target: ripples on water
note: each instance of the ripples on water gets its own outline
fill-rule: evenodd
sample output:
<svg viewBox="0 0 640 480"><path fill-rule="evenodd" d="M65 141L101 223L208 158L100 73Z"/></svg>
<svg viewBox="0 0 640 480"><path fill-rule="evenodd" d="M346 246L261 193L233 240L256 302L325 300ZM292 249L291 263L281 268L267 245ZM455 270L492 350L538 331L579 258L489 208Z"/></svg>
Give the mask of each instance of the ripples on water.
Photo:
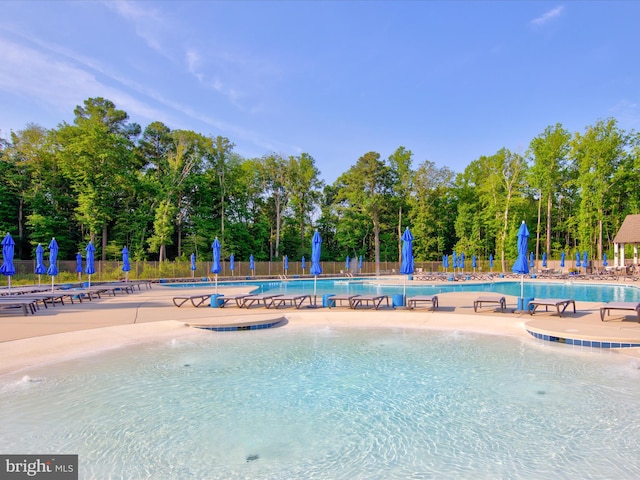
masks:
<svg viewBox="0 0 640 480"><path fill-rule="evenodd" d="M637 478L640 474L640 372L637 363L614 353L498 337L453 332L312 330L295 332L279 329L237 334L203 334L202 339L123 349L29 372L29 377L5 378L0 393L1 451L25 453L78 453L80 461L80 478L173 479L263 479L548 478Z"/></svg>

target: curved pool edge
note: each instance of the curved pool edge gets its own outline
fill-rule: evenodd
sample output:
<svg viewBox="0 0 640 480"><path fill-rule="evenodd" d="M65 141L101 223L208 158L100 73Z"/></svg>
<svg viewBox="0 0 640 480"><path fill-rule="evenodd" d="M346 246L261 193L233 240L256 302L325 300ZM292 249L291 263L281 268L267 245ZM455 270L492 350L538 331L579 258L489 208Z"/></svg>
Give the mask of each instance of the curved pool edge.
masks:
<svg viewBox="0 0 640 480"><path fill-rule="evenodd" d="M594 324L593 319L580 319L576 320L556 317L525 322L524 327L527 333L536 338L543 341L586 347L610 349L640 348L640 330L637 323L617 322L611 326L600 322Z"/></svg>
<svg viewBox="0 0 640 480"><path fill-rule="evenodd" d="M287 318L283 315L268 315L263 317L257 318L247 321L246 317L230 318L225 318L224 321L213 323L214 322L198 323L186 323L187 326L198 329L219 332L232 332L258 330L281 327L287 324Z"/></svg>

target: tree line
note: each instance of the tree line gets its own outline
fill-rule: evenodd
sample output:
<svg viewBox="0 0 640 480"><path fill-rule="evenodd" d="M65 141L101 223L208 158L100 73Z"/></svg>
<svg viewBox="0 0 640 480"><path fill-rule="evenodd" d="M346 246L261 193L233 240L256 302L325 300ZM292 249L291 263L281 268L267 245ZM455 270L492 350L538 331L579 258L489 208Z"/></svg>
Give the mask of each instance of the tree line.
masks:
<svg viewBox="0 0 640 480"><path fill-rule="evenodd" d="M46 246L54 236L59 244L61 259L71 259L91 241L98 247L97 258L116 259L126 245L133 260L187 259L191 253L208 255L214 238L221 240L223 258L233 254L237 260L279 260L286 254L290 259L309 258L312 233L317 229L323 238L322 260L362 257L371 262L400 260L402 231L409 225L415 239L413 246L416 261L435 261L454 251L486 258L492 253L504 271L516 256L516 234L521 221L526 221L531 232L530 247L539 259L543 252L556 259L562 251L588 251L590 258L602 259L626 215L640 211L640 138L636 132L624 132L613 118L598 121L581 132L570 133L560 124L549 126L532 140L526 152L513 152L506 148L472 161L460 174L427 160L416 164L412 151L401 146L386 158L376 151L366 152L331 185L323 183L315 159L308 153L292 156L270 153L258 158L242 158L229 138L173 129L154 121L143 129L106 98L90 98L75 109L73 123L63 122L51 130L32 123L0 140L0 229L15 237L17 259L32 259L38 242Z"/></svg>

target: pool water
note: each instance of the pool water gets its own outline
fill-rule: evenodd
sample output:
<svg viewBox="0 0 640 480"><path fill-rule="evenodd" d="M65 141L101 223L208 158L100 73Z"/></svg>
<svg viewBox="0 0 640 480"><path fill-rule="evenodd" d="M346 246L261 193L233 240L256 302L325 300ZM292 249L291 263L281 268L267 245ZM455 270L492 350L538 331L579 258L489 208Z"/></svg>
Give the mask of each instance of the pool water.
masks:
<svg viewBox="0 0 640 480"><path fill-rule="evenodd" d="M315 285L315 291L318 296L325 294L384 294L389 295L406 293L407 296L418 295L430 295L449 292L490 292L520 297L521 292L521 281L506 281L479 283L451 282L428 285L407 282L406 288L403 284L385 285L369 281L355 280L318 280ZM606 302L613 301L640 302L640 287L619 285L575 283L568 281L564 283L544 282L524 282L524 296L535 298L569 298L579 301ZM314 280L293 280L289 281L233 282L220 282L218 286L254 286L257 292L264 292L296 294L314 294ZM186 288L214 286L210 283L198 284L172 284L170 288Z"/></svg>
<svg viewBox="0 0 640 480"><path fill-rule="evenodd" d="M541 343L535 340L452 332L426 332L400 329L361 331L327 329L289 330L285 328L235 334L203 333L201 337L117 350L31 371L28 377L3 378L0 387L0 452L79 454L80 479L259 479L554 478L638 478L640 470L640 362L613 353Z"/></svg>

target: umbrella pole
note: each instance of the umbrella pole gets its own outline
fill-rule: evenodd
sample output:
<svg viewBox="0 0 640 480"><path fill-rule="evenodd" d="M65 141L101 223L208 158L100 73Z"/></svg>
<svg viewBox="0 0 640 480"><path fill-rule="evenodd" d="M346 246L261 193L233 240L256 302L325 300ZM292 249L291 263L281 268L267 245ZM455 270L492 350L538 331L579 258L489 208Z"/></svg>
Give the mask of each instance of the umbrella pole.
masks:
<svg viewBox="0 0 640 480"><path fill-rule="evenodd" d="M217 295L218 293L218 275L216 272L215 277L215 291Z"/></svg>
<svg viewBox="0 0 640 480"><path fill-rule="evenodd" d="M51 290L53 293L54 289L54 280L55 276L52 276L51 279L51 289L53 290Z"/></svg>
<svg viewBox="0 0 640 480"><path fill-rule="evenodd" d="M88 277L88 288L91 288L91 274L89 274Z"/></svg>
<svg viewBox="0 0 640 480"><path fill-rule="evenodd" d="M10 295L11 292L11 275L9 275L8 278L8 291Z"/></svg>
<svg viewBox="0 0 640 480"><path fill-rule="evenodd" d="M317 279L317 275L314 275L314 305L317 307L316 285Z"/></svg>
<svg viewBox="0 0 640 480"><path fill-rule="evenodd" d="M41 276L42 275L38 274L38 286L42 285L41 284Z"/></svg>
<svg viewBox="0 0 640 480"><path fill-rule="evenodd" d="M406 299L406 287L407 275L404 275L404 282L403 295Z"/></svg>

